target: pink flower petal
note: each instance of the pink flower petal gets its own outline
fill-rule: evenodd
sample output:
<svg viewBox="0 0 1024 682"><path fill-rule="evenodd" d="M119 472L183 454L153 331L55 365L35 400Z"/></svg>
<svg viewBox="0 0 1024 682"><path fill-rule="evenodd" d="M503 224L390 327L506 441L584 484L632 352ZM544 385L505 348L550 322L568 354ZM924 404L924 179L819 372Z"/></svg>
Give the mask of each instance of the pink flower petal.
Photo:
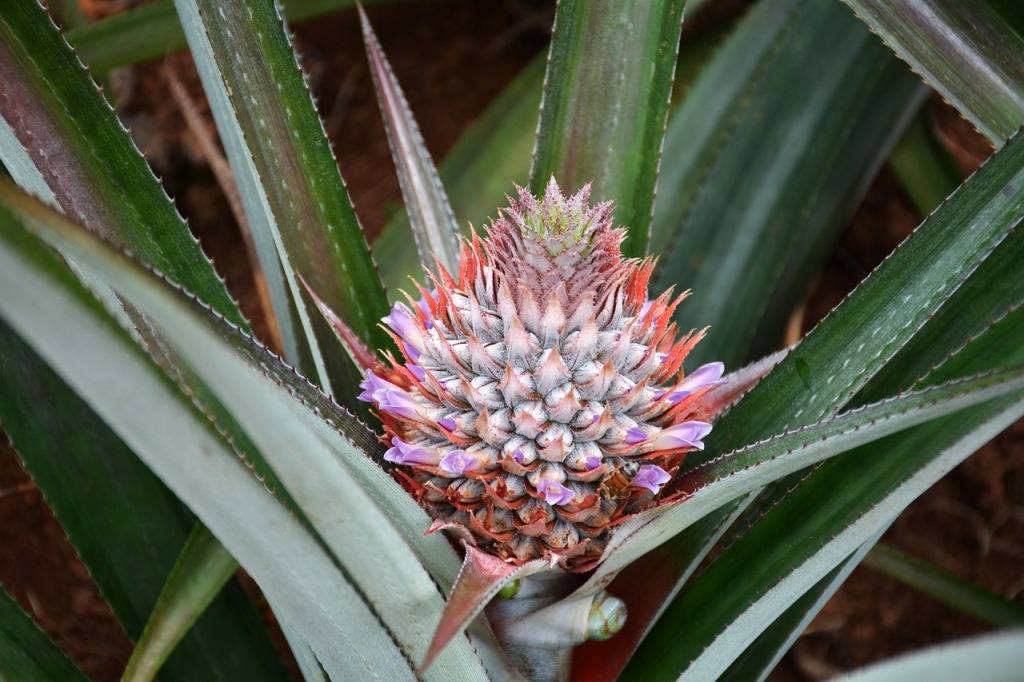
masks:
<svg viewBox="0 0 1024 682"><path fill-rule="evenodd" d="M572 501L574 497L574 492L562 484L552 479L544 478L538 483L537 488L538 492L544 495L546 502L551 505L564 505Z"/></svg>
<svg viewBox="0 0 1024 682"><path fill-rule="evenodd" d="M438 453L433 449L407 443L396 436L392 438L392 447L384 454L384 460L403 465L428 465L432 466L437 464L439 457Z"/></svg>
<svg viewBox="0 0 1024 682"><path fill-rule="evenodd" d="M649 464L646 464L641 466L631 482L632 486L643 488L654 494L658 494L662 487L669 481L671 477L665 470L658 466Z"/></svg>
<svg viewBox="0 0 1024 682"><path fill-rule="evenodd" d="M465 452L461 450L454 450L443 457L440 462L439 468L447 473L455 475L462 475L469 471L474 470L479 464L478 460Z"/></svg>
<svg viewBox="0 0 1024 682"><path fill-rule="evenodd" d="M653 442L656 450L664 450L688 447L703 450L704 444L702 439L710 433L713 425L700 421L687 421L662 430L654 437Z"/></svg>

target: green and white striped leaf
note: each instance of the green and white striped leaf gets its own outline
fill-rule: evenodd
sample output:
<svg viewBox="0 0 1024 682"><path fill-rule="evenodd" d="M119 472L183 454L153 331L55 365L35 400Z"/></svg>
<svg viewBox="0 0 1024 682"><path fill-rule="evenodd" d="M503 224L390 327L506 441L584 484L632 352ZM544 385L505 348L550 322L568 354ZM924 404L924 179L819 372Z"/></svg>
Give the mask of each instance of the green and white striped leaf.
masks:
<svg viewBox="0 0 1024 682"><path fill-rule="evenodd" d="M878 532L855 552L831 571L774 620L770 626L758 636L720 677L720 682L763 682L819 612L837 591L883 534L884 530Z"/></svg>
<svg viewBox="0 0 1024 682"><path fill-rule="evenodd" d="M961 0L920 0L896 2L885 0L844 0L889 46L995 145L1000 145L1024 124L1024 35L988 0L965 2Z"/></svg>
<svg viewBox="0 0 1024 682"><path fill-rule="evenodd" d="M321 663L337 679L357 679L371 670L395 679L414 679L410 664L319 542L286 506L277 500L243 460L239 459L201 413L197 412L51 252L25 231L24 227L5 207L0 214L0 282L7 295L0 302L0 314L62 377L222 540L315 650ZM85 244L96 244L96 238L81 230L75 231Z"/></svg>
<svg viewBox="0 0 1024 682"><path fill-rule="evenodd" d="M207 304L236 323L245 324L220 279L115 114L40 5L33 0L11 0L0 15L0 82L4 83L4 96L0 101L0 115L8 132L1 136L0 159L22 187L60 207L69 217L134 252L137 256L201 297Z"/></svg>
<svg viewBox="0 0 1024 682"><path fill-rule="evenodd" d="M344 404L361 411L352 394L360 374L336 346L331 331L322 323L310 300L303 298L299 276L373 348L387 348L391 342L377 324L388 308L386 297L280 15L273 0L177 0L178 10L238 186L284 342L286 358L299 359L296 366Z"/></svg>
<svg viewBox="0 0 1024 682"><path fill-rule="evenodd" d="M676 598L641 647L623 679L713 679L729 667L750 641L766 629L778 615L882 528L888 525L909 503L970 454L1024 414L1024 394L1020 393L937 421L852 452L821 467L812 476L816 484L799 486L722 554ZM664 638L675 632L671 647ZM883 447L889 457L875 456ZM700 620L689 616L701 612ZM849 476L856 467L857 478Z"/></svg>
<svg viewBox="0 0 1024 682"><path fill-rule="evenodd" d="M959 682L968 679L978 682L1013 682L1019 679L1021 671L1024 667L1024 631L1015 631L992 634L932 647L864 668L836 678L836 682L903 682L907 680L928 680L932 682Z"/></svg>
<svg viewBox="0 0 1024 682"><path fill-rule="evenodd" d="M41 7L33 1L17 0L0 17L0 62L8 95L0 111L0 158L24 187L114 240L200 294L212 306L237 324L246 324L221 281L114 114ZM7 428L18 435L23 458L43 489L129 634L137 637L158 593L159 582L169 571L186 536L189 518L123 443L26 347L7 331L2 355L16 363L5 378ZM186 647L190 651L172 662L167 674L189 679L213 674L208 666L229 668L253 678L279 675L259 623L236 587ZM222 653L197 648L199 639L212 641L223 636ZM76 475L70 467L54 467L56 453L79 467ZM78 515L78 507L107 510L104 514ZM235 659L236 651L254 648L262 653ZM104 541L117 537L130 548L124 551ZM46 398L37 397L46 376ZM79 437L83 433L92 433L92 442Z"/></svg>
<svg viewBox="0 0 1024 682"><path fill-rule="evenodd" d="M700 675L729 666L743 647L734 636L747 643L772 624L776 616L799 598L874 532L882 530L910 502L963 459L1024 413L1024 392L1018 392L864 446L826 462L787 490L775 495L773 504L726 548L673 602L636 655L638 661L652 655L666 669ZM955 356L959 363L944 366L928 377L931 385L968 373L988 371L1005 363L1024 363L1024 323L1006 317ZM720 595L727 584L729 597L709 606L698 627L683 618L713 593ZM658 648L681 632L685 621L686 635L669 654Z"/></svg>
<svg viewBox="0 0 1024 682"><path fill-rule="evenodd" d="M684 0L624 0L616 1L560 0L557 6L529 184L535 195L541 195L550 177L554 176L564 190L571 191L591 182L593 200L615 200L615 220L629 229L622 251L632 257L647 253L655 190L680 36Z"/></svg>
<svg viewBox="0 0 1024 682"><path fill-rule="evenodd" d="M0 677L11 682L30 682L34 680L50 680L56 682L88 682L86 677L30 618L1 586L0 589Z"/></svg>
<svg viewBox="0 0 1024 682"><path fill-rule="evenodd" d="M392 156L396 169L409 222L423 268L433 271L436 259L451 272L457 272L459 251L459 229L443 186L405 97L364 11L360 7L360 18L366 50Z"/></svg>
<svg viewBox="0 0 1024 682"><path fill-rule="evenodd" d="M195 523L193 516L82 399L73 392L5 322L0 322L0 419L21 458L117 618L131 639L139 638L161 592L162 587ZM169 659L162 676L168 680L193 680L198 676L241 675L253 680L277 679L284 673L257 616L238 584L231 584L209 608L205 620L180 644L180 651Z"/></svg>

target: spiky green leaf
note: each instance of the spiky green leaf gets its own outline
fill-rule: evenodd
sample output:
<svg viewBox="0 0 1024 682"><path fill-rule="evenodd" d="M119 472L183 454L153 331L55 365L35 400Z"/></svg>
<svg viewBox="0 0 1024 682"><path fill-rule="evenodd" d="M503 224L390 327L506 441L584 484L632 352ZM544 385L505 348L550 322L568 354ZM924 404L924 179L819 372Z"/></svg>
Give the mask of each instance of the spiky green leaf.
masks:
<svg viewBox="0 0 1024 682"><path fill-rule="evenodd" d="M1000 145L1018 130L1024 121L1024 34L987 0L964 2L960 0L917 0L913 2L891 2L887 0L844 0L888 45L963 115L994 143Z"/></svg>
<svg viewBox="0 0 1024 682"><path fill-rule="evenodd" d="M387 301L370 254L277 7L270 0L233 0L229 2L177 0L177 7L239 187L263 271L267 276L272 301L289 359L299 359L298 366L337 399L355 407L351 396L360 376L344 354L336 351L331 331L318 322L318 315L302 294L299 275L373 348L388 348L390 341L377 324L387 312Z"/></svg>

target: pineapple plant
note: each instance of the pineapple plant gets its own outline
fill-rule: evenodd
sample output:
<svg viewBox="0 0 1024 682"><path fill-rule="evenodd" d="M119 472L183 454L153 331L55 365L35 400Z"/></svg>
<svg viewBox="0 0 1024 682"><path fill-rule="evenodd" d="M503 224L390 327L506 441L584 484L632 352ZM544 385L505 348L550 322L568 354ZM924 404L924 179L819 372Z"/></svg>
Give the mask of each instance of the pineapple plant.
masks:
<svg viewBox="0 0 1024 682"><path fill-rule="evenodd" d="M1023 84L1024 47L1004 6L978 0L967 9L932 0L925 18L907 3L760 0L717 36L721 47L680 43L684 1L558 2L547 59L530 65L437 171L367 16L359 9L365 47L406 208L370 246L364 237L296 58L287 23L346 2L174 0L61 32L36 0L13 0L0 13L0 234L0 419L135 646L121 679L280 679L284 673L250 604L232 579L239 566L252 576L305 681L391 678L465 680L764 679L821 606L865 556L902 566L900 555L873 548L898 513L946 472L1024 414L1020 262L1024 208ZM105 68L188 45L216 122L272 325L260 341L91 78ZM782 331L878 166L912 123L927 90L900 57L999 148L968 180L920 179L930 133L903 139L896 168L927 216L917 230L805 337L783 339ZM5 593L0 596L0 675L4 680L83 679L82 673ZM1012 630L856 673L862 680L914 677L939 661L962 660L986 680L1020 667L1021 635ZM1000 627L1022 624L1020 605L945 577L973 612ZM155 30L162 41L116 40ZM481 201L479 228L462 229ZM673 87L696 74L673 103Z"/></svg>

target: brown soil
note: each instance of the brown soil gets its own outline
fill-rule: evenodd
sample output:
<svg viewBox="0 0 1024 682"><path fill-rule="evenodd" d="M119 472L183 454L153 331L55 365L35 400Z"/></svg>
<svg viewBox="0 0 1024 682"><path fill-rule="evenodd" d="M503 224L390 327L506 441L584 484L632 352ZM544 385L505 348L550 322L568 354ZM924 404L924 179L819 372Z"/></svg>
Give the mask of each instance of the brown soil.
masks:
<svg viewBox="0 0 1024 682"><path fill-rule="evenodd" d="M371 18L419 121L430 151L439 159L486 104L545 43L553 13L550 1L505 0L491 3L437 2L371 7ZM951 473L903 514L886 537L889 542L1002 594L1017 597L1024 588L1024 428L1017 426ZM95 680L116 680L131 647L10 447L0 443L0 580ZM817 680L842 670L932 643L981 631L987 627L866 568L860 568L834 597L774 673L773 680ZM375 235L400 198L354 15L347 13L299 26L296 40L348 186L367 232ZM119 109L134 135L260 333L265 330L238 230L225 199L176 107L169 100L161 64L150 64L116 74L113 86ZM884 171L872 186L807 305L807 326L821 317L911 231L920 220L891 175ZM986 143L947 107L936 101L929 106L945 141L967 172L991 153ZM206 108L190 58L181 54L165 62L184 81L201 111ZM115 0L87 0L87 10L99 14L126 4Z"/></svg>

